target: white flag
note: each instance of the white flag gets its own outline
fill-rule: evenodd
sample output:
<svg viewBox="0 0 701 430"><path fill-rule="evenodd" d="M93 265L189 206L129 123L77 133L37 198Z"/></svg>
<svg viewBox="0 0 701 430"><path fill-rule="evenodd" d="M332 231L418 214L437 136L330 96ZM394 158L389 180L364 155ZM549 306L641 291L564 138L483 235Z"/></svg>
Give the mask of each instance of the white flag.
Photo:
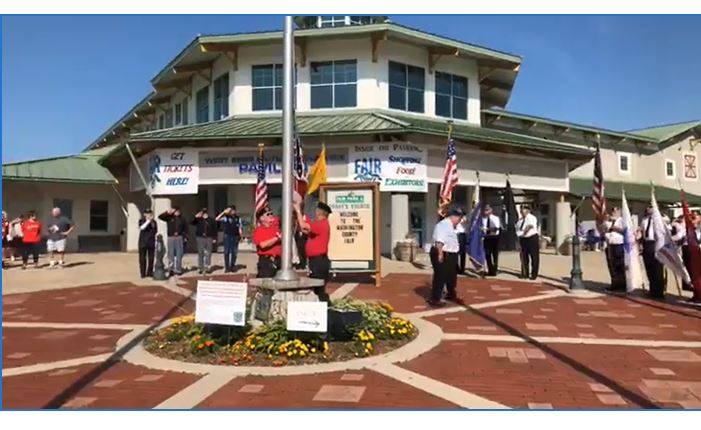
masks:
<svg viewBox="0 0 701 430"><path fill-rule="evenodd" d="M642 279L639 258L639 250L635 235L635 231L636 227L634 226L625 194L624 189L622 192L622 220L624 247L625 274L626 278L626 290L630 292L642 286Z"/></svg>
<svg viewBox="0 0 701 430"><path fill-rule="evenodd" d="M691 281L688 273L679 254L676 244L672 241L670 232L667 228L660 213L656 199L653 186L652 190L651 203L653 207L652 220L652 224L655 240L655 258L671 270L685 282L690 283Z"/></svg>

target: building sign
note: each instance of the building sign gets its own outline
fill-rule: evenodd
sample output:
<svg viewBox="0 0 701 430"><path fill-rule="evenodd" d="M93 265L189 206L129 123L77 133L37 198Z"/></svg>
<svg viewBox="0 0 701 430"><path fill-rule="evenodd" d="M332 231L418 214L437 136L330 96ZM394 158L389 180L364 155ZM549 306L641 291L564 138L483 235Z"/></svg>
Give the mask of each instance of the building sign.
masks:
<svg viewBox="0 0 701 430"><path fill-rule="evenodd" d="M198 194L199 177L198 152L190 148L181 148L177 149L159 149L154 151L146 156L148 169L144 173L147 183L152 195Z"/></svg>
<svg viewBox="0 0 701 430"><path fill-rule="evenodd" d="M694 180L698 178L697 171L697 158L695 153L686 153L683 155L684 163L684 179L690 179Z"/></svg>
<svg viewBox="0 0 701 430"><path fill-rule="evenodd" d="M317 332L327 332L328 306L327 302L299 302L291 301L287 303L287 312L286 327L288 331Z"/></svg>
<svg viewBox="0 0 701 430"><path fill-rule="evenodd" d="M198 281L197 288L195 316L195 321L199 323L244 326L246 319L246 307L247 283L239 282Z"/></svg>
<svg viewBox="0 0 701 430"><path fill-rule="evenodd" d="M380 191L397 192L427 192L428 186L426 165L428 160L426 149L410 143L402 142L395 143L363 144L353 145L350 150L349 159L349 166L352 180L360 182L379 182Z"/></svg>

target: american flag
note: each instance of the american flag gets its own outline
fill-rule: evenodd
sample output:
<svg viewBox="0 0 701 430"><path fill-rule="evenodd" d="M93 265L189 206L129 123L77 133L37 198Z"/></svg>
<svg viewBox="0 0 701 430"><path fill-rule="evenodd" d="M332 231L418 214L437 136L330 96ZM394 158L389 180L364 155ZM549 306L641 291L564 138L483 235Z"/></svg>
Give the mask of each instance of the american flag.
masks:
<svg viewBox="0 0 701 430"><path fill-rule="evenodd" d="M293 171L294 179L294 192L298 195L300 202L306 196L308 184L307 178L308 168L304 156L299 136L295 133L294 142L294 173Z"/></svg>
<svg viewBox="0 0 701 430"><path fill-rule="evenodd" d="M257 173L257 182L255 192L255 211L256 213L261 209L268 205L268 192L266 179L264 155L264 147L261 143L259 146Z"/></svg>
<svg viewBox="0 0 701 430"><path fill-rule="evenodd" d="M455 143L451 135L450 131L449 134L447 149L446 160L440 191L440 199L443 205L452 201L452 193L454 188L458 182L458 178L457 157Z"/></svg>
<svg viewBox="0 0 701 430"><path fill-rule="evenodd" d="M605 189L601 161L600 146L597 141L596 151L594 161L593 187L592 196L592 208L597 220L601 223L605 217L606 209L606 204L604 190Z"/></svg>

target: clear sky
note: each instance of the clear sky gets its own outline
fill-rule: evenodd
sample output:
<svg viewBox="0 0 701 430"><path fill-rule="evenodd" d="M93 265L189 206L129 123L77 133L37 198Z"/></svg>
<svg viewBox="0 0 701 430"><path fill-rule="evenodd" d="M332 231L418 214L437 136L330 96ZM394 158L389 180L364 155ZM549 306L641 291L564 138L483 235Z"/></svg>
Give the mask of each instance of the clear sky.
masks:
<svg viewBox="0 0 701 430"><path fill-rule="evenodd" d="M624 130L701 118L701 16L411 16L391 15L393 22L523 56L523 64L508 106L509 110L619 130ZM86 146L150 91L150 79L198 34L245 32L282 28L282 16L21 16L2 18L2 150L4 162L76 153Z"/></svg>

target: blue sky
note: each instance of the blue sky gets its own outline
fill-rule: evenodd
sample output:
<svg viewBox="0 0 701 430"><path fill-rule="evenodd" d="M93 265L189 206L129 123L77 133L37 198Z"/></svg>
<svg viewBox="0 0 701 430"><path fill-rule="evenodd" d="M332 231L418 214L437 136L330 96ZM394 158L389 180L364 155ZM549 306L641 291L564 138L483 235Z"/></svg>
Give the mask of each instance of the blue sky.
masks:
<svg viewBox="0 0 701 430"><path fill-rule="evenodd" d="M508 106L509 110L619 130L624 130L701 118L701 47L697 30L701 27L701 16L411 16L391 15L393 21L427 31L523 56L524 61ZM4 162L74 153L82 149L105 130L150 90L149 80L197 34L257 31L282 28L282 18L278 16L20 16L2 18L2 149Z"/></svg>

